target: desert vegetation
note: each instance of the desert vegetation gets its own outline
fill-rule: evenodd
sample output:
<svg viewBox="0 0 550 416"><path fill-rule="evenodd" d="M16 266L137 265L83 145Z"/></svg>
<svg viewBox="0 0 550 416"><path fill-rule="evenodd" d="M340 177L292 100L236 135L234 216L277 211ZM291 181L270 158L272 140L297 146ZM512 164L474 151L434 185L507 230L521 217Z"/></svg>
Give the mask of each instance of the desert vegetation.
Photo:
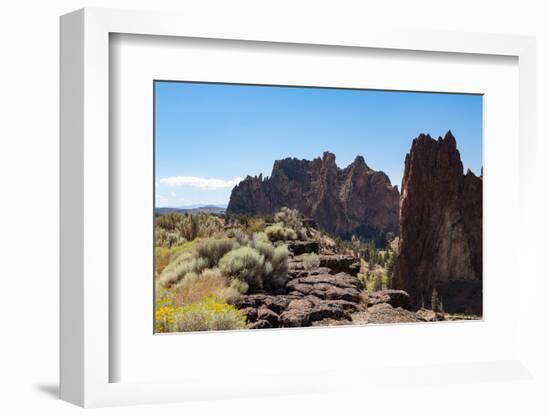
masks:
<svg viewBox="0 0 550 416"><path fill-rule="evenodd" d="M281 241L294 240L305 233L296 211L286 209L276 213L268 224L264 218L227 218L215 215L171 213L156 217L155 229L156 245L155 250L156 302L155 331L160 332L187 331L200 331L215 329L240 329L246 326L246 317L229 303L234 298L251 290L258 291L269 285L270 280L287 273L289 250ZM319 263L312 258L311 264Z"/></svg>
<svg viewBox="0 0 550 416"><path fill-rule="evenodd" d="M348 271L347 267L356 266L354 284L367 300L369 293L392 288L392 277L395 255L387 241L379 248L376 241L360 239L354 236L348 241L333 237L311 225L305 226L302 217L297 210L284 207L272 215L226 215L195 213L169 213L155 217L155 283L156 291L155 314L155 332L175 332L221 330L232 330L258 327L259 318L246 307L237 307L246 296L270 292L288 293L287 281L293 277L298 267L306 276L329 272Z"/></svg>
<svg viewBox="0 0 550 416"><path fill-rule="evenodd" d="M398 241L391 232L384 241L380 237L367 239L353 235L349 240L335 237L317 227L314 221L306 219L296 210L284 207L272 215L234 214L172 213L156 216L155 279L156 294L155 311L155 333L176 332L251 329L320 325L408 322L471 319L476 317L468 313L444 313L442 296L435 287L430 289L430 294L415 310L408 293L395 286Z"/></svg>

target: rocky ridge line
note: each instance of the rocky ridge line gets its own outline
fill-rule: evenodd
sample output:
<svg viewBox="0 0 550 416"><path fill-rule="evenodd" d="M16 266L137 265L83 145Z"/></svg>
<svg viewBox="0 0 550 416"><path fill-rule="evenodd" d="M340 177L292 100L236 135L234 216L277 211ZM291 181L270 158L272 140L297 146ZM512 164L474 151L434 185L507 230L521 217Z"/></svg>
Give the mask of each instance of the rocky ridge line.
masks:
<svg viewBox="0 0 550 416"><path fill-rule="evenodd" d="M349 238L353 235L365 238L384 238L387 233L397 234L399 230L399 192L384 172L372 170L366 163L362 156L358 156L350 165L343 169L338 168L334 154L325 151L322 158L317 158L310 161L288 158L274 162L271 177L248 176L233 188L226 213L272 214L284 206L298 210L302 215L313 218L323 230L333 235L337 235L343 238Z"/></svg>

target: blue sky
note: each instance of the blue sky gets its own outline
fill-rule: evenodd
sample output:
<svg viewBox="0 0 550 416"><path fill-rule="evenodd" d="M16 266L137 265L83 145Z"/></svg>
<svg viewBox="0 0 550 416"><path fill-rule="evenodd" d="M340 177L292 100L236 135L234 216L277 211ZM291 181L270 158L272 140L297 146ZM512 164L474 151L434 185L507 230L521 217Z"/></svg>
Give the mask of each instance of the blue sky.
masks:
<svg viewBox="0 0 550 416"><path fill-rule="evenodd" d="M334 153L339 167L345 167L361 154L372 169L384 171L390 178L393 185L401 185L405 155L410 149L412 139L424 132L436 138L451 130L455 136L465 169L469 168L479 175L482 164L482 97L478 95L444 94L312 88L300 88L219 84L155 82L155 145L156 207L171 207L204 204L227 204L233 186L248 174L270 176L274 160L289 157L313 159L328 150Z"/></svg>

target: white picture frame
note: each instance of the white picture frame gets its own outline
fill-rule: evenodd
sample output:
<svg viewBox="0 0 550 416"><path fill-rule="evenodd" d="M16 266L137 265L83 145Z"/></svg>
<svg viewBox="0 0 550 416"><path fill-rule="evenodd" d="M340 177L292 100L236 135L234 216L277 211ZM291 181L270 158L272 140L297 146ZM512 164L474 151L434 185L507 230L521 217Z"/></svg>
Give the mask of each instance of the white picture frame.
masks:
<svg viewBox="0 0 550 416"><path fill-rule="evenodd" d="M533 38L502 35L382 31L365 29L344 31L333 31L313 25L305 32L298 26L285 27L284 32L275 22L242 20L238 22L219 19L206 24L185 15L100 9L83 9L61 17L61 311L60 359L61 363L61 398L81 406L98 406L291 393L329 392L352 388L359 383L373 387L373 380L390 382L397 375L411 383L418 382L418 375L436 371L444 377L466 378L466 374L483 373L483 377L471 380L478 383L481 379L536 380L536 320L522 318L535 315L536 308L536 271L527 244L536 240L535 191L532 180L535 163L535 42ZM111 34L120 34L248 41L393 50L426 51L447 54L498 55L517 58L519 71L519 171L518 212L521 225L518 232L517 258L523 272L522 283L528 290L518 287L518 319L517 343L509 357L491 361L420 363L414 368L392 368L388 377L388 367L369 368L370 377L358 377L357 369L335 367L318 374L303 374L290 381L284 374L268 373L270 383L244 382L231 383L231 378L221 378L216 382L195 377L172 381L112 382L111 365L120 358L110 347L110 311L114 308L109 279L113 262L109 249L112 220L110 213L110 174L115 168L109 154L110 114L109 38ZM405 373L417 375L408 378Z"/></svg>

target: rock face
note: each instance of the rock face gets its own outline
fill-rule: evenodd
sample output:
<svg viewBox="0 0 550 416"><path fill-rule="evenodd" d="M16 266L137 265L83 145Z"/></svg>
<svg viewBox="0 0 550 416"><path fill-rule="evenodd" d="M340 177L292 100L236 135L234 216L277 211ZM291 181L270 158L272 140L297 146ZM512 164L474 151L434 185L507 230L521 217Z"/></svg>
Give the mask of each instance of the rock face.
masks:
<svg viewBox="0 0 550 416"><path fill-rule="evenodd" d="M394 286L410 293L412 304L417 307L430 303L433 288L437 289L445 311L481 314L482 308L481 286L482 280L482 179L469 171L465 174L455 139L450 132L436 140L423 134L414 140L410 152L406 157L400 204L400 230L399 251Z"/></svg>
<svg viewBox="0 0 550 416"><path fill-rule="evenodd" d="M356 235L365 238L378 238L389 232L397 234L399 227L399 194L397 187L393 187L386 174L369 168L362 157L358 156L348 167L341 169L337 167L334 154L325 151L322 158L317 158L311 161L292 158L275 161L271 177L267 178L249 176L233 189L227 211L229 213L244 213L263 214L275 212L284 206L298 210L303 215L310 217L318 223L321 228L331 234L346 238Z"/></svg>

